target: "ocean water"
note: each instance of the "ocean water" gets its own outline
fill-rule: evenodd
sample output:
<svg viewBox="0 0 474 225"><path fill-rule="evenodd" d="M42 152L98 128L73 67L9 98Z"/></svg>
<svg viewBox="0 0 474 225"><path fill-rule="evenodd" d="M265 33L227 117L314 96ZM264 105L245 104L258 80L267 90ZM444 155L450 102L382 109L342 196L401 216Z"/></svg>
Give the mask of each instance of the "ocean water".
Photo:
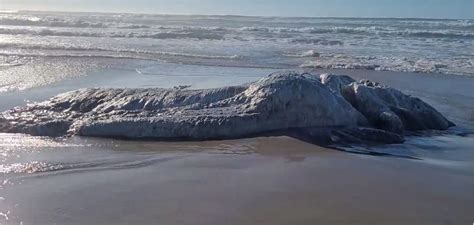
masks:
<svg viewBox="0 0 474 225"><path fill-rule="evenodd" d="M66 78L78 76L99 68L125 68L152 73L145 65L138 65L133 61L144 60L196 65L269 68L277 69L298 68L323 68L362 69L386 71L438 73L457 75L474 75L474 20L395 19L323 18L244 17L240 16L182 16L135 14L65 13L55 12L0 12L0 91L22 89L50 83Z"/></svg>

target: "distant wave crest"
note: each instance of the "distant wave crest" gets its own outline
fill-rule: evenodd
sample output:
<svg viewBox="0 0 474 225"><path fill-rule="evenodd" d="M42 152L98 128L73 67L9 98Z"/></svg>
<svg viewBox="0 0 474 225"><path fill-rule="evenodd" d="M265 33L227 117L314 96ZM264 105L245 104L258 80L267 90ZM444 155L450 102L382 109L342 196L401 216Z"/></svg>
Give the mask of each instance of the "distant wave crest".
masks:
<svg viewBox="0 0 474 225"><path fill-rule="evenodd" d="M58 52L50 52L48 55L43 52L38 54L34 53L0 53L0 55L9 56L41 56L45 57L50 56L54 57L58 56L67 57L100 57L123 58L152 59L156 59L152 56L160 57L159 56L192 58L213 59L228 59L226 60L242 59L246 57L239 55L210 55L179 52L155 51L150 50L130 49L110 48L106 48L82 46L60 46L38 45L10 44L0 44L0 48L10 48L22 50L39 50L60 51ZM63 52L69 52L66 54Z"/></svg>
<svg viewBox="0 0 474 225"><path fill-rule="evenodd" d="M257 32L280 33L297 33L320 34L339 34L382 35L387 35L408 36L428 38L474 38L474 33L470 32L466 32L447 30L431 30L409 29L400 30L392 28L372 27L305 27L301 28L267 27L242 27L237 30L244 31Z"/></svg>
<svg viewBox="0 0 474 225"><path fill-rule="evenodd" d="M0 28L0 34L19 35L26 35L49 36L55 36L78 37L101 37L124 38L140 38L163 39L199 39L216 40L220 40L224 39L224 35L220 34L211 33L205 32L184 32L180 31L174 32L168 31L170 32L141 32L143 33L135 32L114 32L92 31L69 31L46 29L35 30L27 29L20 29Z"/></svg>
<svg viewBox="0 0 474 225"><path fill-rule="evenodd" d="M11 18L5 17L0 17L0 25L21 26L31 26L54 27L62 27L85 28L89 27L96 28L104 28L108 26L101 23L94 23L77 20L68 21L56 19L51 19L47 20L42 18L36 17L15 17Z"/></svg>
<svg viewBox="0 0 474 225"><path fill-rule="evenodd" d="M234 28L212 27L159 27L155 29L150 29L150 27L145 25L123 25L114 30L102 30L98 29L76 30L52 29L45 28L41 29L8 28L6 27L0 28L0 34L23 35L53 36L88 37L108 37L131 38L173 39L187 39L222 40L226 38L226 34L233 34L245 39L246 36L251 35L255 36L284 34L288 37L297 37L302 34L335 34L389 36L400 36L420 38L436 38L459 39L474 39L474 32L453 30L442 30L398 29L371 27L330 27L332 28L320 27L288 28L266 27L250 27ZM89 27L94 26L101 27L98 25L91 25L87 23L79 23L75 27ZM334 45L330 43L316 42L325 45Z"/></svg>

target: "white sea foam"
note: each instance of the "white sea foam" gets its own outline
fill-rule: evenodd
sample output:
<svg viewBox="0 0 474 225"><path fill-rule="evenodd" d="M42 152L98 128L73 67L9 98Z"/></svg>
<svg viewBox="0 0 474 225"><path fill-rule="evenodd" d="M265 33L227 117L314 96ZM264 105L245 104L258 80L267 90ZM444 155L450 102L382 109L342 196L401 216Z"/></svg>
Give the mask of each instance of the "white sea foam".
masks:
<svg viewBox="0 0 474 225"><path fill-rule="evenodd" d="M320 57L320 53L314 50L307 50L309 51L304 51L296 53L286 53L285 55L289 57L305 58L314 57Z"/></svg>
<svg viewBox="0 0 474 225"><path fill-rule="evenodd" d="M426 73L441 73L461 75L474 75L474 71L472 69L472 60L466 59L448 59L444 60L440 59L411 59L404 57L399 58L397 57L388 57L364 56L354 57L342 55L326 55L313 60L307 61L299 67L306 68L342 69L362 69L366 70L389 71L407 72Z"/></svg>

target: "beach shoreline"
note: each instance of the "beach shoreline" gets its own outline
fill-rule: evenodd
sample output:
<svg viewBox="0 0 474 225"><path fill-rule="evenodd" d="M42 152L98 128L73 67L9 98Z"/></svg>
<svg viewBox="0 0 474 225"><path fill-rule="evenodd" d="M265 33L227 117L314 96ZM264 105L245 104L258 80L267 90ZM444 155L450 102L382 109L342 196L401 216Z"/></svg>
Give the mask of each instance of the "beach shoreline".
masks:
<svg viewBox="0 0 474 225"><path fill-rule="evenodd" d="M62 0L40 4L31 0L6 0L6 8L14 2L19 10L0 12L0 130L50 136L33 136L15 133L0 133L0 225L107 225L144 224L185 225L271 225L302 224L368 225L473 224L474 218L474 21L468 12L469 3L430 3L357 1L353 6L336 1L325 4L308 1L284 3L207 1L133 2L120 2L68 4ZM82 9L132 11L138 7L157 12L172 11L173 5L186 8L186 13L208 7L208 14L219 14L219 8L228 5L233 12L251 11L262 16L141 14L128 13L54 12L62 4L74 11ZM48 11L27 11L34 5L52 9ZM349 17L305 17L313 15L347 16L350 11L357 13ZM436 19L402 17L426 17L433 14ZM291 11L294 17L283 17ZM65 93L49 102L49 98Z"/></svg>
<svg viewBox="0 0 474 225"><path fill-rule="evenodd" d="M347 74L359 79L368 78L396 88L427 101L460 125L446 132L425 137L412 137L400 145L374 146L371 150L394 153L420 158L416 160L399 157L377 157L328 149L287 137L266 137L221 141L191 142L142 142L80 137L54 139L13 134L0 134L2 168L1 179L0 220L2 224L146 224L158 222L164 224L309 224L319 223L340 224L458 224L471 223L470 213L474 207L474 153L470 150L474 142L469 114L474 97L469 88L474 79L469 77L451 77L440 75L344 70L317 70L313 73ZM193 88L208 88L246 83L267 75L269 71L252 69L242 71L238 69L220 68L228 76L193 74L178 77L140 74L127 70L107 70L45 86L17 92L0 94L3 107L23 104L29 101L42 101L54 95L81 87L125 87L136 88L153 86L170 87L195 82ZM234 74L249 74L248 77L228 79ZM193 72L194 67L181 73Z"/></svg>

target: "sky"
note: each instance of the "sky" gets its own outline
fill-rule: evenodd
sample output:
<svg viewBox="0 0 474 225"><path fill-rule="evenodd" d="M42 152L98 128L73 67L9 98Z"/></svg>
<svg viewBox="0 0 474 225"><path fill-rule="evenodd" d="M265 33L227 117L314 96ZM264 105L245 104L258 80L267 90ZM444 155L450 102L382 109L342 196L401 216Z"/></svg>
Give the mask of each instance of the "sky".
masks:
<svg viewBox="0 0 474 225"><path fill-rule="evenodd" d="M120 12L166 14L190 14L213 15L247 15L270 16L291 16L314 17L376 17L433 18L474 19L474 0L0 0L0 10L30 10L63 11L110 12Z"/></svg>

